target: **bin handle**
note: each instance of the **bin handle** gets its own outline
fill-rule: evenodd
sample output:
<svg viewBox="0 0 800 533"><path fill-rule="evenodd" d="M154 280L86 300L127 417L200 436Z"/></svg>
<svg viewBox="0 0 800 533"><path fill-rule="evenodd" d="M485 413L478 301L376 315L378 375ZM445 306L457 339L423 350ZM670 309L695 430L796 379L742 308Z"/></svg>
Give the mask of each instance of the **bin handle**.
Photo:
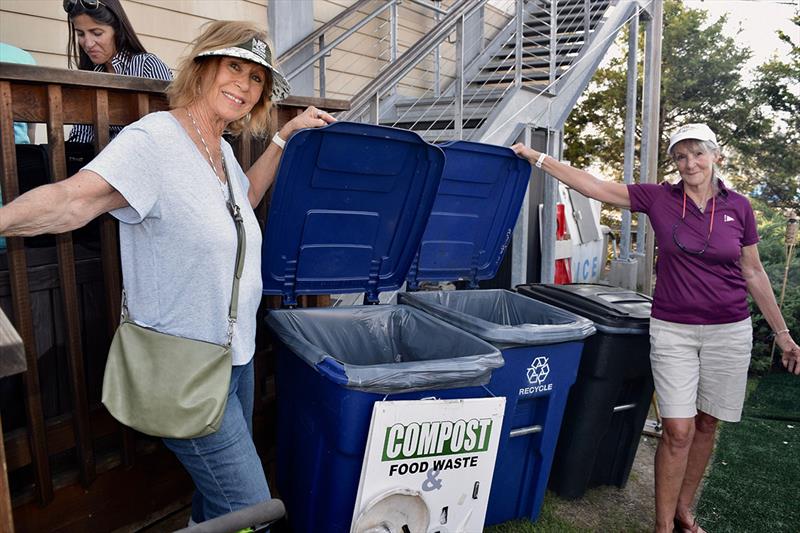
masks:
<svg viewBox="0 0 800 533"><path fill-rule="evenodd" d="M317 370L324 376L339 385L345 385L349 382L343 364L337 360L331 357L324 357L320 362L316 363Z"/></svg>
<svg viewBox="0 0 800 533"><path fill-rule="evenodd" d="M514 429L510 431L510 438L518 437L542 432L543 429L541 425L534 425L532 426Z"/></svg>
<svg viewBox="0 0 800 533"><path fill-rule="evenodd" d="M620 405L614 407L613 410L614 413L628 410L635 408L637 405L637 403L632 403L628 404L624 404Z"/></svg>

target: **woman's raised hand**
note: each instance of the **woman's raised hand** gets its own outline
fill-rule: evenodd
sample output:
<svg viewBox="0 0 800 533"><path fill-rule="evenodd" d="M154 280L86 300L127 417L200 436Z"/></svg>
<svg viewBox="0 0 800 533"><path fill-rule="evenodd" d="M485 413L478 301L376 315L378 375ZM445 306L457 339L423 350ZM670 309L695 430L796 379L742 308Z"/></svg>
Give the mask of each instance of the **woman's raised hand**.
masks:
<svg viewBox="0 0 800 533"><path fill-rule="evenodd" d="M290 135L300 129L321 127L336 121L335 117L324 111L320 110L313 106L309 106L302 113L286 123L280 130L280 137L287 141Z"/></svg>
<svg viewBox="0 0 800 533"><path fill-rule="evenodd" d="M526 159L531 163L535 163L540 155L541 153L527 146L522 143L515 143L511 148L517 155L522 157Z"/></svg>

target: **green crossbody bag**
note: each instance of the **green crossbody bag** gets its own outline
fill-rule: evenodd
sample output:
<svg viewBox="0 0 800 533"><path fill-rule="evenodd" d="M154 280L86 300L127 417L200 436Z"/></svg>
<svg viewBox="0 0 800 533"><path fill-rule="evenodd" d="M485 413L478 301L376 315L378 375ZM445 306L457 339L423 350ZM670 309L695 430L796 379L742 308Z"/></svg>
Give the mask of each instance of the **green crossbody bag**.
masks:
<svg viewBox="0 0 800 533"><path fill-rule="evenodd" d="M130 320L123 291L122 318L111 345L105 369L102 393L102 402L113 417L123 424L148 435L171 438L190 438L206 436L216 431L221 424L228 396L232 365L231 343L237 315L239 283L242 274L246 244L243 220L228 178L229 199L227 205L236 226L238 245L228 320L227 342L223 345L166 334L139 325Z"/></svg>

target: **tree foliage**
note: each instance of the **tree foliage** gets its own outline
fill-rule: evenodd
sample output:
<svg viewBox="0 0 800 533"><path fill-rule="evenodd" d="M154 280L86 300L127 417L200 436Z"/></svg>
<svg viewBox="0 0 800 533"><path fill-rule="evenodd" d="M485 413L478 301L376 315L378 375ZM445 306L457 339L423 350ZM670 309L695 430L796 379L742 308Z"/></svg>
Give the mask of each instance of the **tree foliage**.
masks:
<svg viewBox="0 0 800 533"><path fill-rule="evenodd" d="M765 108L772 119L769 133L756 139L740 148L742 173L748 178L745 183L751 185L751 194L767 201L771 205L799 209L800 203L800 43L795 43L789 35L779 31L779 37L791 47L785 59L775 57L758 68L752 90L755 100ZM795 35L800 34L800 13L792 19L798 30Z"/></svg>
<svg viewBox="0 0 800 533"><path fill-rule="evenodd" d="M755 82L749 83L743 78L743 66L751 55L751 51L723 33L725 17L710 22L706 10L688 8L676 0L667 0L664 4L659 132L659 181L676 170L666 154L669 133L687 122L706 122L717 134L724 155L728 156L724 167L727 175L742 192L767 199L774 205L790 207L798 205L797 177L800 166L800 152L798 148L800 105L796 91L800 68L800 52L795 45L789 63L776 59L758 68ZM589 90L571 114L565 128L566 158L578 166L599 165L607 174L620 178L624 157L624 120L626 108L627 31L619 39L619 44L626 52L596 72ZM643 73L640 65L638 72L637 111L641 109ZM643 58L644 35L639 38L640 58ZM637 126L636 139L640 139L641 131Z"/></svg>
<svg viewBox="0 0 800 533"><path fill-rule="evenodd" d="M780 295L784 279L786 275L786 287L782 312L788 328L793 332L800 332L800 258L795 250L787 271L787 248L785 241L787 222L782 214L766 205L764 200L753 200L760 238L759 252L762 263L769 277L775 294ZM762 372L769 369L772 343L772 330L751 298L750 306L754 330L754 339L751 364L751 370Z"/></svg>

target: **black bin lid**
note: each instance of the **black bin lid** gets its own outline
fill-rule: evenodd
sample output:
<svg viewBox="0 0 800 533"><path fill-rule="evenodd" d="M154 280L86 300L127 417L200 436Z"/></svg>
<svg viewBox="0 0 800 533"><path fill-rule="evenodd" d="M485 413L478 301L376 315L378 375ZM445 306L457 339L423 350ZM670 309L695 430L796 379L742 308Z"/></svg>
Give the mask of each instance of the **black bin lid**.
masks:
<svg viewBox="0 0 800 533"><path fill-rule="evenodd" d="M652 297L627 289L603 284L568 284L564 285L542 284L518 285L518 292L569 311L592 320L601 332L609 328L632 329L632 333L649 331L649 322L651 311Z"/></svg>

